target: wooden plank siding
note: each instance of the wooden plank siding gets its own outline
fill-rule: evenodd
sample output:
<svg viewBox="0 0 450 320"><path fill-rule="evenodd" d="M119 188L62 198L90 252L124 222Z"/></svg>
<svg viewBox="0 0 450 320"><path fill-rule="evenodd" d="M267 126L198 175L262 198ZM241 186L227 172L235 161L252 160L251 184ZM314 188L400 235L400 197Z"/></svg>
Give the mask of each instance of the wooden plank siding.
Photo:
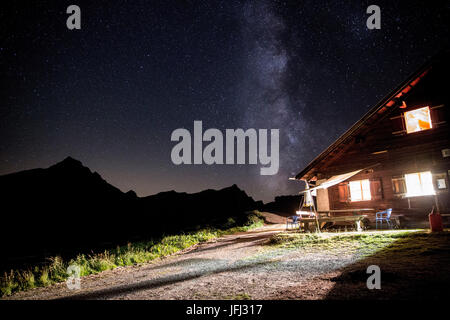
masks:
<svg viewBox="0 0 450 320"><path fill-rule="evenodd" d="M339 194L339 185L328 188L329 207L333 210L363 208L373 208L378 210L393 208L393 214L401 214L405 216L405 222L411 226L426 223L428 214L437 201L441 213L450 213L450 195L449 191L450 157L443 158L442 149L450 149L449 82L447 78L449 73L449 61L448 56L444 59L434 63L429 71L397 104L390 107L380 106L377 112L369 119L365 119L363 123L358 124L358 130L349 130L350 134L344 137L340 143L327 153L317 158L298 177L308 180L314 177L318 179L326 179L332 176L372 166L349 179L349 181L364 180L379 180L381 184L381 198L367 201L343 202ZM405 198L394 194L392 178L410 173L422 172L431 171L433 175L438 174L445 174L447 189L438 190L435 185L436 196L424 196ZM404 112L424 107L430 107L432 124L432 129L406 134L403 116ZM404 100L407 108L400 108ZM374 214L369 214L371 219L374 220Z"/></svg>

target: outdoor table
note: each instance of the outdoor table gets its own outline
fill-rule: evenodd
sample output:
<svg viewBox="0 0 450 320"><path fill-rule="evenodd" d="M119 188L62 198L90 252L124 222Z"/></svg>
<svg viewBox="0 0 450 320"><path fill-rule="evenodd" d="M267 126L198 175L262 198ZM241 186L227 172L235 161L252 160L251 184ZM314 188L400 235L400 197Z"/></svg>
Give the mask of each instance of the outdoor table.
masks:
<svg viewBox="0 0 450 320"><path fill-rule="evenodd" d="M354 222L356 227L357 231L362 231L361 225L361 221L367 217L367 215L354 215L350 216L346 216L328 217L318 217L317 220L319 224L319 227L322 228L321 224L324 223L324 224L328 222ZM316 222L316 218L305 218L297 220L302 224L303 222L305 230L309 229L309 225L311 222L314 226Z"/></svg>
<svg viewBox="0 0 450 320"><path fill-rule="evenodd" d="M351 213L354 215L358 213L371 212L376 211L375 209L371 208L356 208L354 209L346 209L332 210L328 210L318 211L319 214L323 214L323 213L327 214L334 213Z"/></svg>

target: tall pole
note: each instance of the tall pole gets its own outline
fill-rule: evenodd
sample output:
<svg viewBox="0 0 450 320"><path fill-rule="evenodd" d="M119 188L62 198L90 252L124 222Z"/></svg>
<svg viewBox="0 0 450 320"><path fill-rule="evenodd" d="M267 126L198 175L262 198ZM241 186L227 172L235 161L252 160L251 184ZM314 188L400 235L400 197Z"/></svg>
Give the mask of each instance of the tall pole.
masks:
<svg viewBox="0 0 450 320"><path fill-rule="evenodd" d="M310 194L310 195L312 202L313 210L314 208L315 217L317 232L320 233L321 233L318 219L318 215L315 205L314 200L312 196L312 194ZM312 192L310 191L309 191L310 193Z"/></svg>
<svg viewBox="0 0 450 320"><path fill-rule="evenodd" d="M309 183L305 180L304 180L306 185L306 189L314 211L315 220L316 224L316 229L319 234L320 232L320 228L318 220L318 215L314 201L312 194L310 190Z"/></svg>

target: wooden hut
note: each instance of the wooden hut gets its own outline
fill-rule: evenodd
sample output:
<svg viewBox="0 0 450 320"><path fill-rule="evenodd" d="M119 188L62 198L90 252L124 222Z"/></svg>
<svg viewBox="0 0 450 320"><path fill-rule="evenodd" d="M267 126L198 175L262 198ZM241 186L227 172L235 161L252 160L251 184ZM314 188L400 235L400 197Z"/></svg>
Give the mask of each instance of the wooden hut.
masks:
<svg viewBox="0 0 450 320"><path fill-rule="evenodd" d="M393 208L393 215L401 218L402 226L409 227L427 226L427 215L433 207L441 213L450 213L450 200L449 185L450 163L449 98L450 86L449 53L447 49L434 57L386 96L325 150L296 175L295 179L303 180L315 187L317 210L335 215L356 209L369 208L367 212L371 221L375 221L375 211Z"/></svg>

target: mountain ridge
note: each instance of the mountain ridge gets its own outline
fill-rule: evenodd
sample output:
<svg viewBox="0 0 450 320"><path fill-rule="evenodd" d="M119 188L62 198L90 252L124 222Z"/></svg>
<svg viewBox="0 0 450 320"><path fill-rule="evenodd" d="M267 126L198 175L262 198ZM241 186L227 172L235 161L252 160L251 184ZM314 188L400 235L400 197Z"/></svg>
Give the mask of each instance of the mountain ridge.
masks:
<svg viewBox="0 0 450 320"><path fill-rule="evenodd" d="M209 226L218 227L223 225L230 217L237 221L244 218L245 212L260 208L263 203L255 201L236 185L217 190L210 189L195 193L177 192L173 190L139 198L134 191L123 192L103 179L97 172L93 172L80 161L68 156L62 161L48 167L21 171L0 176L0 201L3 205L0 215L2 219L3 230L0 234L0 245L5 261L10 261L24 256L45 257L99 249L111 247L131 241L136 241L153 238L166 234L174 234Z"/></svg>
<svg viewBox="0 0 450 320"><path fill-rule="evenodd" d="M86 172L88 172L94 176L99 178L122 193L125 194L134 195L138 198L146 198L156 196L162 194L168 193L179 194L196 194L208 191L216 191L225 190L229 189L236 188L244 192L237 184L233 184L230 186L219 189L214 189L210 188L196 192L191 192L191 193L183 191L169 190L143 196L138 196L135 191L131 189L125 192L114 186L101 176L101 174L96 171L92 171L89 167L85 166L81 161L74 158L70 156L68 156L60 161L46 168L35 168L23 170L2 175L0 175L0 179L5 178L20 176L30 174L43 172L49 169L57 171L63 171L69 169L74 169ZM263 203L258 200L257 202Z"/></svg>

